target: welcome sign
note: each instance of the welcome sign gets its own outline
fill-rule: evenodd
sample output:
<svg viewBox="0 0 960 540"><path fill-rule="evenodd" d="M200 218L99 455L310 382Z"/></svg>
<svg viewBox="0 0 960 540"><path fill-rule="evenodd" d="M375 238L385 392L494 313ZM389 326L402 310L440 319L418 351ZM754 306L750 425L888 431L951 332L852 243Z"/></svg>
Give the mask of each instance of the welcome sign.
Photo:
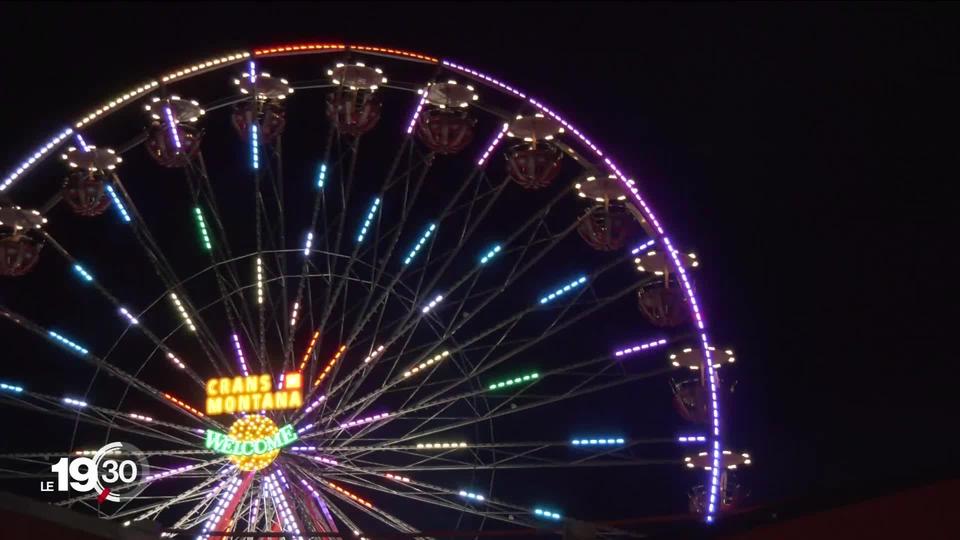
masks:
<svg viewBox="0 0 960 540"><path fill-rule="evenodd" d="M297 440L298 436L292 425L285 425L274 435L251 441L240 441L220 432L208 429L206 433L205 448L223 454L235 456L245 456L265 454L288 445Z"/></svg>

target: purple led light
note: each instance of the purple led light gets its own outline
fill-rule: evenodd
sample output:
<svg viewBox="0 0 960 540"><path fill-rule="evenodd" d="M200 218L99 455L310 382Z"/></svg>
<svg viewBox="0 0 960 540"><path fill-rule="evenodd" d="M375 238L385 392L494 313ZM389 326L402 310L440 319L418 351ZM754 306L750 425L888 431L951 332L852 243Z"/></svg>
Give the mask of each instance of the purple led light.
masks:
<svg viewBox="0 0 960 540"><path fill-rule="evenodd" d="M223 486L220 499L209 516L203 528L203 533L209 532L220 520L225 512L227 507L238 489L241 482L241 478L237 476L223 482L217 487ZM199 537L206 539L210 536L202 535Z"/></svg>
<svg viewBox="0 0 960 540"><path fill-rule="evenodd" d="M250 82L255 84L257 76L255 67L255 63L252 59L249 62L249 68Z"/></svg>
<svg viewBox="0 0 960 540"><path fill-rule="evenodd" d="M75 137L83 152L89 152L89 148L84 139L80 133L75 133Z"/></svg>
<svg viewBox="0 0 960 540"><path fill-rule="evenodd" d="M635 184L631 183L611 159L605 157L599 147L585 136L582 132L549 108L535 99L529 98L511 87L489 76L453 62L443 60L442 64L496 85L524 99L559 122L595 153L597 157L602 158L606 164L617 176L640 206L645 216L660 235L671 257L687 296L688 302L695 318L704 352L705 360L702 372L707 374L711 394L711 412L713 420L713 454L715 459L719 459L719 441L720 437L719 414L719 402L716 391L717 380L710 356L709 341L706 331L706 325L702 316L698 301L693 292L692 285L664 229L651 208L641 196ZM710 500L709 509L705 517L707 522L713 522L719 478L719 467L712 467L710 473Z"/></svg>
<svg viewBox="0 0 960 540"><path fill-rule="evenodd" d="M504 123L501 129L495 136L484 152L479 159L477 163L478 166L482 166L499 143L507 132L509 125L506 123Z"/></svg>
<svg viewBox="0 0 960 540"><path fill-rule="evenodd" d="M285 531L289 531L295 534L293 538L302 540L301 531L293 513L290 508L282 489L274 474L270 474L266 478L265 484L279 514ZM276 475L279 475L285 486L289 490L289 487L281 472L277 471Z"/></svg>
<svg viewBox="0 0 960 540"><path fill-rule="evenodd" d="M171 138L178 152L182 148L181 143L175 121L173 116L172 109L168 103L164 108L164 112L167 119L168 126L171 136Z"/></svg>
<svg viewBox="0 0 960 540"><path fill-rule="evenodd" d="M310 412L326 399L326 395L321 395L309 405L306 407L304 413L308 413Z"/></svg>
<svg viewBox="0 0 960 540"><path fill-rule="evenodd" d="M614 353L616 357L627 355L646 350L648 350L667 344L667 339L660 339L650 342L636 345L617 351Z"/></svg>
<svg viewBox="0 0 960 540"><path fill-rule="evenodd" d="M679 436L677 440L678 442L683 443L706 442L706 437L701 435L696 436Z"/></svg>
<svg viewBox="0 0 960 540"><path fill-rule="evenodd" d="M406 131L408 135L412 133L415 126L417 120L423 108L427 98L427 90L425 89L422 96L419 101L417 106L408 124Z"/></svg>
<svg viewBox="0 0 960 540"><path fill-rule="evenodd" d="M655 239L652 239L631 250L631 254L636 255L641 251L645 250L654 245L656 241Z"/></svg>
<svg viewBox="0 0 960 540"><path fill-rule="evenodd" d="M516 96L525 99L527 96L518 90L502 82L487 75L458 64L443 59L442 64L469 74L474 76L510 92Z"/></svg>
<svg viewBox="0 0 960 540"><path fill-rule="evenodd" d="M232 334L232 339L234 346L238 359L239 364L244 376L249 376L249 373L245 359L237 334Z"/></svg>
<svg viewBox="0 0 960 540"><path fill-rule="evenodd" d="M164 472L151 475L145 478L144 481L151 481L169 477L205 466L205 464L197 464L182 466Z"/></svg>

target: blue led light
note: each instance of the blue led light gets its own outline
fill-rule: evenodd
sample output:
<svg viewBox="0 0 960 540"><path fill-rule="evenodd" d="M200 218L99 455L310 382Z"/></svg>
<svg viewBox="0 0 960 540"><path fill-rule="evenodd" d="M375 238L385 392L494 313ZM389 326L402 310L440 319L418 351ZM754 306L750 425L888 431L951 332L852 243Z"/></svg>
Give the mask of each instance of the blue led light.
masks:
<svg viewBox="0 0 960 540"><path fill-rule="evenodd" d="M63 403L72 406L79 407L83 408L88 406L87 402L66 397L65 396L62 400Z"/></svg>
<svg viewBox="0 0 960 540"><path fill-rule="evenodd" d="M625 444L625 438L615 437L605 437L603 438L591 438L573 439L570 444L577 446L587 446L610 445Z"/></svg>
<svg viewBox="0 0 960 540"><path fill-rule="evenodd" d="M430 224L426 231L421 236L418 241L410 251L404 261L403 265L408 265L413 259L429 238L436 229L436 224Z"/></svg>
<svg viewBox="0 0 960 540"><path fill-rule="evenodd" d="M93 276L80 265L75 263L73 266L74 271L83 278L86 282L93 282L94 280Z"/></svg>
<svg viewBox="0 0 960 540"><path fill-rule="evenodd" d="M490 261L495 255L501 251L501 247L499 244L495 244L486 254L484 254L480 260L480 264L483 265Z"/></svg>
<svg viewBox="0 0 960 540"><path fill-rule="evenodd" d="M370 209L367 214L356 241L359 243L362 242L367 232L380 205L381 199L378 197L374 199L374 201Z"/></svg>
<svg viewBox="0 0 960 540"><path fill-rule="evenodd" d="M67 128L62 131L47 141L45 145L36 149L36 151L19 165L16 169L8 174L0 185L0 192L4 191L10 187L14 181L22 175L28 170L39 160L62 142L68 136L73 133L73 128Z"/></svg>
<svg viewBox="0 0 960 540"><path fill-rule="evenodd" d="M325 180L327 173L327 166L325 163L320 165L319 171L317 179L317 188L321 190L324 186Z"/></svg>
<svg viewBox="0 0 960 540"><path fill-rule="evenodd" d="M112 185L108 184L105 186L114 204L121 216L124 221L128 223L131 222L131 218L126 209Z"/></svg>
<svg viewBox="0 0 960 540"><path fill-rule="evenodd" d="M250 128L251 132L251 150L252 168L256 171L259 167L259 145L258 128L256 123L252 123Z"/></svg>
<svg viewBox="0 0 960 540"><path fill-rule="evenodd" d="M303 252L304 256L309 256L313 241L314 236L312 232L308 232L306 238Z"/></svg>
<svg viewBox="0 0 960 540"><path fill-rule="evenodd" d="M485 497L482 495L462 490L458 492L460 496L471 500L478 501L485 501Z"/></svg>
<svg viewBox="0 0 960 540"><path fill-rule="evenodd" d="M533 513L537 516L549 519L556 520L560 520L562 516L558 513L543 509L539 508L535 508Z"/></svg>
<svg viewBox="0 0 960 540"><path fill-rule="evenodd" d="M566 293L573 289L578 287L585 283L587 279L585 276L581 276L568 284L560 288L546 296L542 297L539 302L541 304L545 304Z"/></svg>
<svg viewBox="0 0 960 540"><path fill-rule="evenodd" d="M13 393L23 393L23 388L19 386L4 383L0 383L0 390L1 390Z"/></svg>
<svg viewBox="0 0 960 540"><path fill-rule="evenodd" d="M52 330L48 330L48 334L57 341L69 348L83 355L89 354L88 350L76 343Z"/></svg>

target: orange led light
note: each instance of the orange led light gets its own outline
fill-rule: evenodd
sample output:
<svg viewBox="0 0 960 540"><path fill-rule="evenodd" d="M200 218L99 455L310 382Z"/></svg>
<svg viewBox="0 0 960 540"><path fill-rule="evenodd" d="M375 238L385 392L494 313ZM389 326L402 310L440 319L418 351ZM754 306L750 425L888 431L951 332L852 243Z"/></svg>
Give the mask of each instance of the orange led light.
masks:
<svg viewBox="0 0 960 540"><path fill-rule="evenodd" d="M372 504L364 499L337 485L329 481L324 481L328 486L358 503L368 508L373 508Z"/></svg>
<svg viewBox="0 0 960 540"><path fill-rule="evenodd" d="M204 417L205 415L196 409L188 405L182 401L178 399L167 393L162 393L165 398L191 413L196 415L200 417Z"/></svg>
<svg viewBox="0 0 960 540"><path fill-rule="evenodd" d="M335 355L333 356L324 369L319 375L312 386L317 387L325 377L331 370L346 349L346 345L342 345Z"/></svg>
<svg viewBox="0 0 960 540"><path fill-rule="evenodd" d="M318 329L314 334L303 357L299 370L301 372L303 371L309 359L315 345L320 334Z"/></svg>
<svg viewBox="0 0 960 540"><path fill-rule="evenodd" d="M304 44L280 46L274 47L256 49L252 52L256 56L302 51L321 50L344 50L347 46L343 44L328 44L314 43L312 44Z"/></svg>
<svg viewBox="0 0 960 540"><path fill-rule="evenodd" d="M422 60L435 63L439 62L439 59L421 54L413 52L387 48L356 45L350 45L350 49L361 51L366 51L401 56Z"/></svg>

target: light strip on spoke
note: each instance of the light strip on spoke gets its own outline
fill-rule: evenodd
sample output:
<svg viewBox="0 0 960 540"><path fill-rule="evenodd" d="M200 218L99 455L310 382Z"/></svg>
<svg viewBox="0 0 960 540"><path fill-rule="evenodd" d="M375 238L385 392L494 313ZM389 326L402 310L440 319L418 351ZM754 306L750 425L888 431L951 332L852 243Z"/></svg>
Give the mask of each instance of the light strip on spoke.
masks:
<svg viewBox="0 0 960 540"><path fill-rule="evenodd" d="M187 325L191 332L196 332L196 328L192 320L189 316L185 308L176 293L170 293L170 297L182 318L185 324Z"/></svg>
<svg viewBox="0 0 960 540"><path fill-rule="evenodd" d="M131 222L131 217L120 199L113 186L108 183L105 188L112 200L114 205L124 221L128 223Z"/></svg>

